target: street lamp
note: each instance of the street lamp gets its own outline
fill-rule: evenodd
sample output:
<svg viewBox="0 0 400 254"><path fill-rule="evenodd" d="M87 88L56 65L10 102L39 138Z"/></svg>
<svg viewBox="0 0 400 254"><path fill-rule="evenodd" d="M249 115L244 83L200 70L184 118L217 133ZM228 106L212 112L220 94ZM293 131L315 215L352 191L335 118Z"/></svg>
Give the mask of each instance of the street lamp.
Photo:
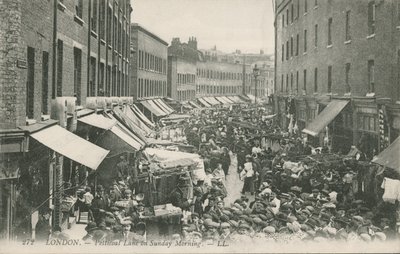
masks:
<svg viewBox="0 0 400 254"><path fill-rule="evenodd" d="M256 63L253 69L253 73L255 82L255 105L257 102L257 77L261 74L259 73L260 71L257 66L257 65Z"/></svg>

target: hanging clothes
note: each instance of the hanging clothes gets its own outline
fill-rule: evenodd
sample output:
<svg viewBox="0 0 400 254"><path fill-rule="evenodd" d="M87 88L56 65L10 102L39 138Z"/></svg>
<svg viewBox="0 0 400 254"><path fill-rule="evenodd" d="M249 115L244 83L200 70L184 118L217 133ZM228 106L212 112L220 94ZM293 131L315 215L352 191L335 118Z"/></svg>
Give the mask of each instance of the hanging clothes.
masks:
<svg viewBox="0 0 400 254"><path fill-rule="evenodd" d="M385 177L382 183L381 188L383 188L385 190L383 195L382 198L385 202L388 202L394 204L396 200L400 201L400 181L398 180L393 179Z"/></svg>

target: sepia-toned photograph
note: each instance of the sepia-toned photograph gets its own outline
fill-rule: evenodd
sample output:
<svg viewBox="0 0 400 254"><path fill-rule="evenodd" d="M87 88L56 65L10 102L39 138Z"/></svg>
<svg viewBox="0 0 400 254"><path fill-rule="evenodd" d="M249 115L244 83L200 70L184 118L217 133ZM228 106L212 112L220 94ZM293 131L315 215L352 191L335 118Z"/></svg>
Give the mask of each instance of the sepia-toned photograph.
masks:
<svg viewBox="0 0 400 254"><path fill-rule="evenodd" d="M0 253L355 253L400 253L400 0L0 0Z"/></svg>

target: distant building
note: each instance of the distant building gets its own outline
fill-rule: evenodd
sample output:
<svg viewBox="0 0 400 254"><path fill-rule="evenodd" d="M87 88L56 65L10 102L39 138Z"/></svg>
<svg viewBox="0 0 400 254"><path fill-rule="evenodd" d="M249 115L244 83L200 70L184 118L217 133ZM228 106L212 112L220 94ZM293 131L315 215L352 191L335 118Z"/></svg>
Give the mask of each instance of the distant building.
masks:
<svg viewBox="0 0 400 254"><path fill-rule="evenodd" d="M167 96L167 59L168 43L163 40L153 33L149 31L139 24L131 24L131 61L130 82L130 94L135 99L143 99L155 97L162 97Z"/></svg>
<svg viewBox="0 0 400 254"><path fill-rule="evenodd" d="M287 128L291 120L286 117L290 108L300 129L320 144L324 138L328 137L334 151L347 152L352 144L363 143L362 147L369 147L364 151L371 157L386 146L389 140L393 141L399 134L399 105L394 103L400 99L400 78L399 20L400 1L364 0L345 1L316 1L276 0L275 23L276 48L275 53L275 108L280 117L282 127ZM338 107L332 119L323 130L312 130L314 120L329 103L336 103ZM314 121L322 121L318 118ZM293 97L295 103L291 102Z"/></svg>

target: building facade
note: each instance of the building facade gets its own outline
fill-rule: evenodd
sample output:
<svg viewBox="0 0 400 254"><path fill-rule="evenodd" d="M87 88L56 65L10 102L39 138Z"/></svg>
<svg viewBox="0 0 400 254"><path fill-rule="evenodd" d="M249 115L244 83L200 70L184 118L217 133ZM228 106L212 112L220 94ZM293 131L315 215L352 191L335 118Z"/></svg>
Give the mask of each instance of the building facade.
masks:
<svg viewBox="0 0 400 254"><path fill-rule="evenodd" d="M295 105L294 119L300 130L308 126L330 101L337 99L345 100L349 102L324 133L328 132L336 150L348 150L349 146L368 140L370 153L376 154L388 139L398 135L398 121L393 116L399 113L389 111L397 107L392 105L400 99L400 58L399 33L398 33L400 6L398 1L355 1L335 0L331 1L305 0L276 0L275 7L275 109L279 116L283 127L288 127L290 120L286 116L290 107ZM378 120L383 111L385 123L382 127ZM342 148L340 144L345 144Z"/></svg>
<svg viewBox="0 0 400 254"><path fill-rule="evenodd" d="M138 24L131 24L131 46L132 50L131 57L131 69L130 76L131 84L130 95L135 99L142 99L156 97L165 97L167 94L167 59L168 43L163 40L156 35L147 30Z"/></svg>
<svg viewBox="0 0 400 254"><path fill-rule="evenodd" d="M76 179L68 179L68 175L78 176L67 172L77 172L86 168L51 149L32 137L45 130L64 128L62 132L75 131L78 114L78 110L90 105L100 108L115 102L120 103L123 97L129 95L129 73L130 33L129 27L132 9L129 0L114 1L110 0L58 0L53 1L39 0L32 5L21 1L7 1L0 2L1 15L0 44L2 55L0 62L2 73L0 77L0 89L2 96L0 111L0 239L30 239L35 226L33 220L48 209L52 210L52 226L66 227L66 219L61 210L61 203L66 181L78 185ZM48 138L60 138L59 143L63 142L62 135ZM84 140L70 132L74 139Z"/></svg>

